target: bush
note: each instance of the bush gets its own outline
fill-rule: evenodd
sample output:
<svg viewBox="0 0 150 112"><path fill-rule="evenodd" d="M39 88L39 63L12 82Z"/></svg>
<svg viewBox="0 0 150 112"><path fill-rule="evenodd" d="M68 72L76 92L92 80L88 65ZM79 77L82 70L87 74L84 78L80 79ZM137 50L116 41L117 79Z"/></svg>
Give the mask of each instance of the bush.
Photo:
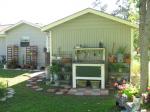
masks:
<svg viewBox="0 0 150 112"><path fill-rule="evenodd" d="M0 98L4 97L6 94L6 90L7 86L4 82L0 82Z"/></svg>

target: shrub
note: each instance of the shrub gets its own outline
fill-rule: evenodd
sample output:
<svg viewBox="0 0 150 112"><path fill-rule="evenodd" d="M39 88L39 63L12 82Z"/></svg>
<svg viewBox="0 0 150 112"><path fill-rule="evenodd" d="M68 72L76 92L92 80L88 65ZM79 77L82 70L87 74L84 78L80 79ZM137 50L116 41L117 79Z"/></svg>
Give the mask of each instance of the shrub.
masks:
<svg viewBox="0 0 150 112"><path fill-rule="evenodd" d="M7 86L4 82L0 82L0 98L4 97L6 94L6 90Z"/></svg>

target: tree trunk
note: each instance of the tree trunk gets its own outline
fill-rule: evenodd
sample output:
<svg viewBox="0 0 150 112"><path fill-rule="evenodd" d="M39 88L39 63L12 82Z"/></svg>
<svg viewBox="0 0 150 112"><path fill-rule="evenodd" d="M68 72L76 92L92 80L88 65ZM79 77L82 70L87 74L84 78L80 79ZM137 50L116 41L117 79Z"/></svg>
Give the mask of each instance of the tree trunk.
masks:
<svg viewBox="0 0 150 112"><path fill-rule="evenodd" d="M149 8L150 10L150 5L149 0L148 1L148 5L146 0L140 0L140 26L139 30L140 34L139 33L140 39L140 53L141 57L140 59L141 67L140 71L141 69L140 78L140 92L145 92L148 85L148 62L149 64L148 55L148 42L149 44L148 40L149 40L148 38L150 34L149 35L150 30L149 27L150 23L149 25L150 21L150 16L149 12L150 14ZM146 10L146 3L148 7L147 8Z"/></svg>

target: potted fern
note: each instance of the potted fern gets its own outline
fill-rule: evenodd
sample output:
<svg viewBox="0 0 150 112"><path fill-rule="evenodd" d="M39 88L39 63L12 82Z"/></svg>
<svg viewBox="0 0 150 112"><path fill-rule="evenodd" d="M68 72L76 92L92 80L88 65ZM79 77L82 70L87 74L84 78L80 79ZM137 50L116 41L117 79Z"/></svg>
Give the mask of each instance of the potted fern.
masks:
<svg viewBox="0 0 150 112"><path fill-rule="evenodd" d="M52 78L51 76L52 80L51 83L54 84L56 85L54 86L58 86L59 84L59 76L60 68L58 63L53 63L51 67L50 68L50 72L52 76Z"/></svg>
<svg viewBox="0 0 150 112"><path fill-rule="evenodd" d="M120 46L117 51L117 62L124 62L124 55L126 51L126 47L124 47Z"/></svg>

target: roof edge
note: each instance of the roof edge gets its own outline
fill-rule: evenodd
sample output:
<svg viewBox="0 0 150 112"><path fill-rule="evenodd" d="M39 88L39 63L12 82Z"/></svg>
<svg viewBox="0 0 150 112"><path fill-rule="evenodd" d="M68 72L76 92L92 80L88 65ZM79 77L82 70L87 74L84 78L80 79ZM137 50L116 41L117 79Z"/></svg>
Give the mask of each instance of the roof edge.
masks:
<svg viewBox="0 0 150 112"><path fill-rule="evenodd" d="M108 19L121 23L129 26L136 29L138 28L138 25L136 24L134 24L130 22L117 17L111 15L106 13L101 12L97 10L90 8L85 8L87 9L82 10L71 15L56 21L42 27L41 30L46 32L47 31L52 28L63 23L73 19L80 16L85 14L88 13L92 13L96 15L101 16Z"/></svg>
<svg viewBox="0 0 150 112"><path fill-rule="evenodd" d="M37 25L33 23L28 22L26 21L22 20L20 21L15 24L14 24L11 26L1 31L2 32L6 33L8 31L15 28L20 25L22 24L26 24L37 28L41 29L41 26Z"/></svg>

